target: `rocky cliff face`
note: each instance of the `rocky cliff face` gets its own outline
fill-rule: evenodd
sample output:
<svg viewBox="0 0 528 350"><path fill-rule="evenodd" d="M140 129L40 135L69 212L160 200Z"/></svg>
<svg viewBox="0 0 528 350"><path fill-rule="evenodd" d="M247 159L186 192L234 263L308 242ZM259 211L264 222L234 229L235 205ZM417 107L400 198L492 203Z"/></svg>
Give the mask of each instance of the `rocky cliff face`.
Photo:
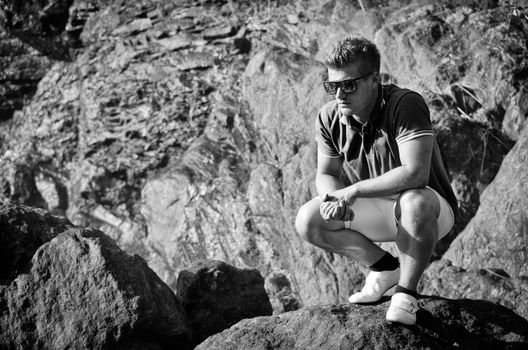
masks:
<svg viewBox="0 0 528 350"><path fill-rule="evenodd" d="M13 116L14 112L22 109L30 100L37 89L37 84L46 74L56 60L70 60L69 48L74 47L75 38L66 28L69 17L69 10L73 0L31 1L7 0L0 3L0 60L2 87L0 87L0 121L8 120Z"/></svg>
<svg viewBox="0 0 528 350"><path fill-rule="evenodd" d="M477 210L480 193L494 177L504 156L521 136L527 111L526 69L528 11L524 5L489 2L463 6L454 1L414 2L272 1L265 5L246 1L175 1L145 0L136 2L75 0L71 5L65 27L77 38L75 54L69 62L38 51L49 62L29 103L0 126L2 191L4 197L66 215L75 223L101 228L129 252L139 253L171 288L176 289L178 271L198 259L212 258L258 269L265 276L267 289L276 312L295 309L300 306L342 301L363 282L363 266L305 244L294 232L293 221L298 207L314 195L315 150L312 131L315 114L326 98L319 84L326 74L320 59L333 40L355 31L375 40L383 54L386 80L417 89L428 101L464 216L452 236L439 246L436 256L440 256Z"/></svg>
<svg viewBox="0 0 528 350"><path fill-rule="evenodd" d="M486 188L481 197L482 202L477 213L465 229L453 242L443 257L453 263L437 262L430 266L423 281L423 291L428 294L438 294L456 298L467 297L477 299L481 298L500 303L515 310L524 317L528 317L528 310L524 298L527 288L526 242L528 239L526 201L528 150L528 133L526 130L520 135L519 140L504 160L493 182Z"/></svg>

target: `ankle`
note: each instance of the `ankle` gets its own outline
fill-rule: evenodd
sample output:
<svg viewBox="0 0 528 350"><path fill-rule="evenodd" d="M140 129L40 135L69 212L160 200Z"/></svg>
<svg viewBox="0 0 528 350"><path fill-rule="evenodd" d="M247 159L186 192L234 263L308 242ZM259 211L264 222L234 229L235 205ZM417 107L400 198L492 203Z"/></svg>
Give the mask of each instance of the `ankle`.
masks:
<svg viewBox="0 0 528 350"><path fill-rule="evenodd" d="M416 290L412 290L401 286L401 285L398 284L395 289L395 293L404 293L416 298L418 297L418 294Z"/></svg>
<svg viewBox="0 0 528 350"><path fill-rule="evenodd" d="M374 265L369 266L370 270L378 272L381 271L388 271L397 269L399 267L399 263L398 259L393 256L388 252L384 252L386 253L377 261L373 264Z"/></svg>

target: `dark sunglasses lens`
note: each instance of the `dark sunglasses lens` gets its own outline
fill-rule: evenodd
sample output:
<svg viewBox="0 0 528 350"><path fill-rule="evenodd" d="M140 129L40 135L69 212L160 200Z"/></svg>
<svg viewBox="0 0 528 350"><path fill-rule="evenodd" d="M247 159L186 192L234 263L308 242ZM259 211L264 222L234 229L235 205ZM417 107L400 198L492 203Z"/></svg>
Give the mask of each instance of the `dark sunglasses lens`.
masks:
<svg viewBox="0 0 528 350"><path fill-rule="evenodd" d="M331 95L335 95L337 91L338 84L334 82L324 82L323 84L325 89L327 93Z"/></svg>
<svg viewBox="0 0 528 350"><path fill-rule="evenodd" d="M355 91L356 89L356 84L355 80L349 80L341 82L340 87L345 93L351 93Z"/></svg>
<svg viewBox="0 0 528 350"><path fill-rule="evenodd" d="M355 79L349 79L351 80L347 80L338 82L324 82L323 84L325 89L327 93L331 95L335 95L337 93L337 89L340 88L343 92L347 93L351 93L355 91L357 87Z"/></svg>

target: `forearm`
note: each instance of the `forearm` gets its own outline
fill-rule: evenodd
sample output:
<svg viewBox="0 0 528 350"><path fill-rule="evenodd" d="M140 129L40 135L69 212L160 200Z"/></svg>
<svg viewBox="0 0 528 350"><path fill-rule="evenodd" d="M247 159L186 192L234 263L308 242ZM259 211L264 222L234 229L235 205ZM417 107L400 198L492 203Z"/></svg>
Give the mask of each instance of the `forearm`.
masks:
<svg viewBox="0 0 528 350"><path fill-rule="evenodd" d="M343 184L337 176L321 173L317 173L315 183L318 195L323 199L325 195L336 191L344 188Z"/></svg>
<svg viewBox="0 0 528 350"><path fill-rule="evenodd" d="M397 194L410 189L425 187L427 183L428 173L427 171L427 176L413 172L403 166L399 166L384 174L374 178L360 181L339 191L333 192L339 197L343 196L345 193L357 198L362 198L385 197Z"/></svg>

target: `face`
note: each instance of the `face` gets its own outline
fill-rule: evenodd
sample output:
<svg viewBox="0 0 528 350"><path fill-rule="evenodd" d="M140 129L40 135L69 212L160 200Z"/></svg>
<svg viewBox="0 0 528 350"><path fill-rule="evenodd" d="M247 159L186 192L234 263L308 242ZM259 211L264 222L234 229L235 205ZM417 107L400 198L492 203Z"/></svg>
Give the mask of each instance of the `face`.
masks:
<svg viewBox="0 0 528 350"><path fill-rule="evenodd" d="M349 79L356 79L362 76L363 77L355 81L356 91L347 93L340 88L337 88L335 96L339 109L344 115L353 116L360 121L367 122L377 97L378 79L379 75L377 72L364 76L367 72L362 70L359 63L353 63L345 67L337 69L332 68L328 68L328 81L333 82L337 82ZM347 85L354 85L352 83Z"/></svg>

